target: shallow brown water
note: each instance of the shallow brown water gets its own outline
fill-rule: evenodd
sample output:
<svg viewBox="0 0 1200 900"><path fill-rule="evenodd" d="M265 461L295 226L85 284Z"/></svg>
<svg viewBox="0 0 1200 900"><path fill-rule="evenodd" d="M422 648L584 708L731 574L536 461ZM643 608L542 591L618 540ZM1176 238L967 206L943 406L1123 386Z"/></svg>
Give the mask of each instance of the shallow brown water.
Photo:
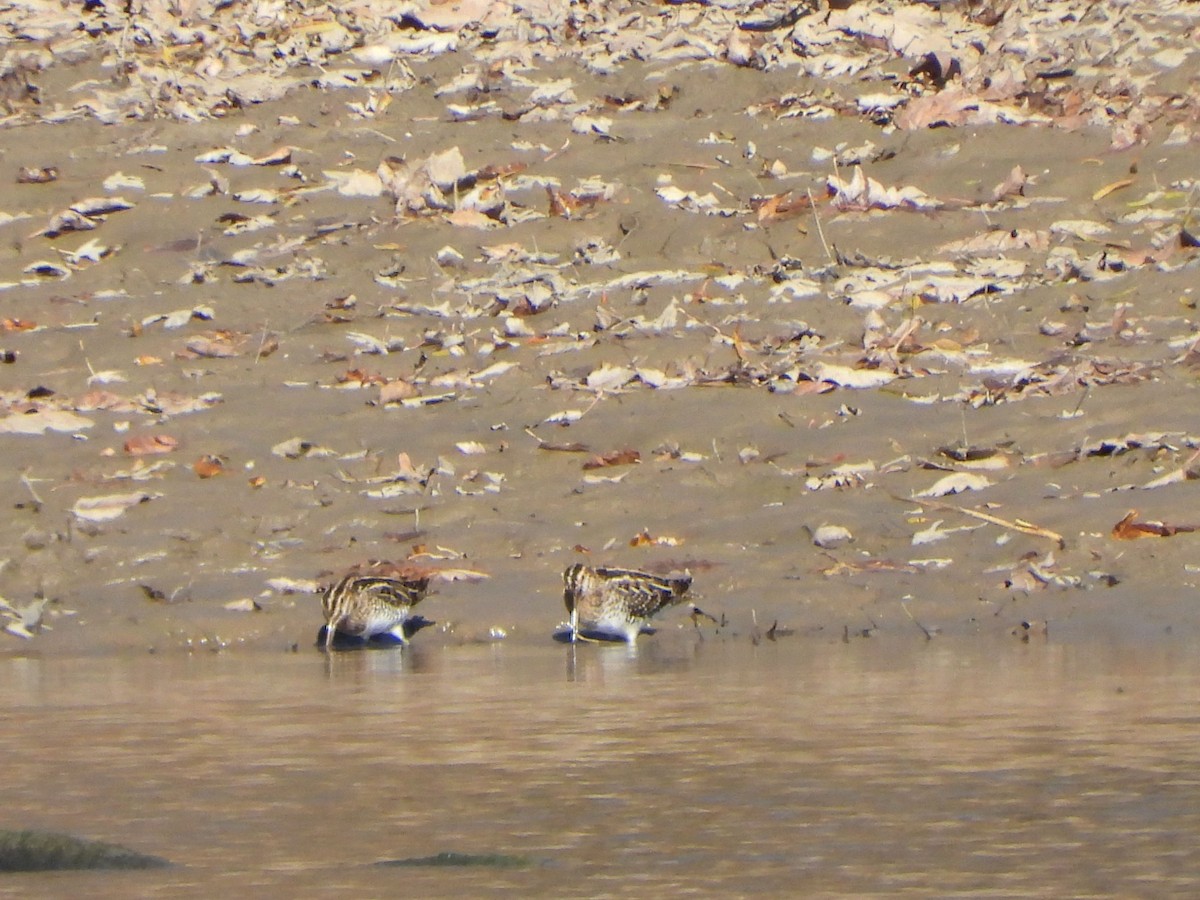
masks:
<svg viewBox="0 0 1200 900"><path fill-rule="evenodd" d="M693 641L665 633L643 641L636 656L623 647L490 645L344 653L242 654L2 661L5 746L4 826L58 829L168 857L180 866L165 871L7 875L0 882L0 896L187 896L231 894L336 896L536 894L614 896L705 894L1079 896L1192 894L1200 885L1200 746L1196 740L1200 666L1173 641L1132 648L944 639L921 645L887 639L840 642L797 637L776 643ZM526 868L378 868L372 862L447 852L518 855L534 862Z"/></svg>

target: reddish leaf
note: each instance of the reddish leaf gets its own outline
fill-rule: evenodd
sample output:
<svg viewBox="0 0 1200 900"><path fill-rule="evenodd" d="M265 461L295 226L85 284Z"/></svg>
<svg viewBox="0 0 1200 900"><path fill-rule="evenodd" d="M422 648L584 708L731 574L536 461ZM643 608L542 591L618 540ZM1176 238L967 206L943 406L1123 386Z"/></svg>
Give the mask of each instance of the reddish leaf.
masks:
<svg viewBox="0 0 1200 900"><path fill-rule="evenodd" d="M386 385L387 381L385 377L379 374L356 368L348 370L340 374L335 378L338 384L347 384L356 383L363 387L372 384Z"/></svg>
<svg viewBox="0 0 1200 900"><path fill-rule="evenodd" d="M640 462L640 452L629 448L595 455L585 462L581 468L588 470L613 466L634 464Z"/></svg>
<svg viewBox="0 0 1200 900"><path fill-rule="evenodd" d="M630 547L659 546L677 546L683 543L682 539L669 536L652 536L647 529L643 529L640 533L630 540Z"/></svg>
<svg viewBox="0 0 1200 900"><path fill-rule="evenodd" d="M140 434L126 440L124 444L124 451L128 454L137 456L144 455L165 454L175 451L178 447L178 439L166 434Z"/></svg>
<svg viewBox="0 0 1200 900"><path fill-rule="evenodd" d="M202 479L210 478L220 474L224 471L224 462L220 457L213 455L204 455L197 460L192 467L195 473Z"/></svg>
<svg viewBox="0 0 1200 900"><path fill-rule="evenodd" d="M1136 521L1138 514L1138 510L1132 510L1112 527L1112 537L1119 540L1133 540L1149 537L1169 537L1181 533L1188 533L1196 531L1196 526L1188 525L1174 525L1157 522Z"/></svg>

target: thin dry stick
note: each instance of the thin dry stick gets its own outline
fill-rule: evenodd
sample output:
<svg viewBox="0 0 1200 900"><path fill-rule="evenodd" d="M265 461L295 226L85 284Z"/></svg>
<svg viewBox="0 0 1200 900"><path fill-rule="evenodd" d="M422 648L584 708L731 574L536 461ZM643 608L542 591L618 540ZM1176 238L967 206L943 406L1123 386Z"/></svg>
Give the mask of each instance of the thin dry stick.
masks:
<svg viewBox="0 0 1200 900"><path fill-rule="evenodd" d="M34 501L40 506L44 505L44 502L41 497L37 494L29 477L24 473L19 477L22 484L29 492Z"/></svg>
<svg viewBox="0 0 1200 900"><path fill-rule="evenodd" d="M835 264L836 262L824 235L823 230L812 193L811 188L806 190L814 218L818 235L828 260L831 264Z"/></svg>
<svg viewBox="0 0 1200 900"><path fill-rule="evenodd" d="M906 603L901 600L901 607L908 617L923 633L927 640L932 640L936 633L925 626L913 616Z"/></svg>
<svg viewBox="0 0 1200 900"><path fill-rule="evenodd" d="M940 509L961 513L974 518L1012 530L1031 535L1048 538L1057 542L1060 549L1065 548L1065 540L1061 534L1039 526L1020 520L1011 521L983 512L927 498L911 498L911 502ZM910 502L903 498L895 497L904 502Z"/></svg>
<svg viewBox="0 0 1200 900"><path fill-rule="evenodd" d="M266 323L264 322L258 348L255 355L254 364L257 365L262 357L262 353L267 341L268 332Z"/></svg>

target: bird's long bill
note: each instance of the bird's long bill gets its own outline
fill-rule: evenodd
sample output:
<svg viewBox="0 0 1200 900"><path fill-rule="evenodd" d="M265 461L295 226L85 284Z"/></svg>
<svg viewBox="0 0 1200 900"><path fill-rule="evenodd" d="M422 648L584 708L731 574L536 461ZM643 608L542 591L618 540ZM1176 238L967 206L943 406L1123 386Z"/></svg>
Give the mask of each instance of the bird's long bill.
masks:
<svg viewBox="0 0 1200 900"><path fill-rule="evenodd" d="M571 642L574 643L577 641L578 633L578 609L572 604L570 615L570 628Z"/></svg>

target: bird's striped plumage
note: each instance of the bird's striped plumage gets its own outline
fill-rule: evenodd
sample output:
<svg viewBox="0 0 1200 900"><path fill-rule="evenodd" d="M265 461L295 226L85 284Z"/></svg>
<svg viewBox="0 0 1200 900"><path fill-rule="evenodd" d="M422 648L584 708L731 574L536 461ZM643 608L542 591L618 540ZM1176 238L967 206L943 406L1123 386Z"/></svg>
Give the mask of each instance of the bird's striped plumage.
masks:
<svg viewBox="0 0 1200 900"><path fill-rule="evenodd" d="M581 633L621 639L633 644L644 625L663 608L682 601L692 582L691 574L686 573L661 576L635 570L574 564L564 571L564 601L570 617L571 639L575 640Z"/></svg>
<svg viewBox="0 0 1200 900"><path fill-rule="evenodd" d="M406 579L353 573L343 577L327 589L321 602L326 621L325 649L331 649L336 631L346 635L366 638L390 632L404 642L403 628L411 610L427 593L429 577Z"/></svg>

